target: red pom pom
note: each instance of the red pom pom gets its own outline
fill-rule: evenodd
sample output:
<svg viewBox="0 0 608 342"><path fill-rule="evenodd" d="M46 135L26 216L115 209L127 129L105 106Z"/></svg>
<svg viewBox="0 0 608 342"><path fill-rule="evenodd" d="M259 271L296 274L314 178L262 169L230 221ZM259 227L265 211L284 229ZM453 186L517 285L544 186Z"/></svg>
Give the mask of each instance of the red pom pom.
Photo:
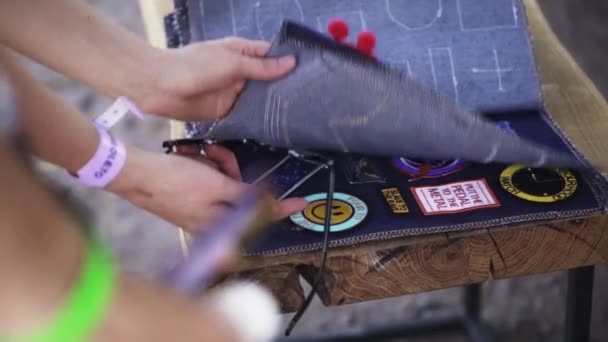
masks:
<svg viewBox="0 0 608 342"><path fill-rule="evenodd" d="M358 36L357 43L357 49L362 53L371 57L376 44L376 38L374 33L370 31L361 32Z"/></svg>
<svg viewBox="0 0 608 342"><path fill-rule="evenodd" d="M349 33L349 28L345 20L339 19L334 19L329 22L328 26L328 30L329 32L336 41L341 42L342 42L348 37Z"/></svg>

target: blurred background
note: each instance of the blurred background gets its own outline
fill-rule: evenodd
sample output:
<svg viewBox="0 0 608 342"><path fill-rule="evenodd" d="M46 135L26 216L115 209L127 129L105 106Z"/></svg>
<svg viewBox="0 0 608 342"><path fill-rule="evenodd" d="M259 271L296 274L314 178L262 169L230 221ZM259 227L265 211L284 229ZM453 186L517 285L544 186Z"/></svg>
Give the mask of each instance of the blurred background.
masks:
<svg viewBox="0 0 608 342"><path fill-rule="evenodd" d="M167 266L166 262L180 256L178 236L174 227L114 196L97 191L87 190L73 184L62 171L49 168L48 172L96 211L97 224L103 234L111 243L125 270L152 279ZM565 273L550 273L512 280L495 281L484 286L484 317L503 341L519 341L523 342L560 340L565 306L566 282ZM607 0L539 0L556 33L606 97L608 93L608 5ZM445 315L460 309L461 292L458 288L333 308L324 308L319 301L315 301L298 326L294 334L336 329L351 325L369 324ZM98 115L109 106L110 100L97 94L93 90L28 61L28 66L36 76L70 103L90 117ZM165 120L149 117L143 123L129 117L116 128L123 139L146 149L161 152L160 143L169 137L169 126ZM608 266L599 266L596 271L592 331L593 341L608 341ZM137 34L145 37L137 1L109 0L89 0L88 2ZM447 336L430 339L412 339L412 341L466 341L465 337Z"/></svg>

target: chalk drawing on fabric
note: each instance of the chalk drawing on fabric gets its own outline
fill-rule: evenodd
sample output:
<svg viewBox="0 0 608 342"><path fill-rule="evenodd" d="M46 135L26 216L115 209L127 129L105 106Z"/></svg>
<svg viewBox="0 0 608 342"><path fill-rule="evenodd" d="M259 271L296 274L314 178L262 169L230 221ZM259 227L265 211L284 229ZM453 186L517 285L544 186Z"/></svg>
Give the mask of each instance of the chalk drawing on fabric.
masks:
<svg viewBox="0 0 608 342"><path fill-rule="evenodd" d="M229 0L229 5L231 14L232 32L235 37L238 34L237 29L236 21L236 17L234 9L234 0Z"/></svg>
<svg viewBox="0 0 608 342"><path fill-rule="evenodd" d="M351 35L355 35L362 31L367 30L367 22L365 14L362 10L353 10L351 11L345 11L335 12L331 14L327 14L321 15L316 17L316 22L318 30L323 33L327 32L327 27L330 21L337 18L340 18L344 20L348 23L351 30Z"/></svg>
<svg viewBox="0 0 608 342"><path fill-rule="evenodd" d="M455 71L454 60L451 47L442 47L440 48L429 48L428 53L435 90L444 94L445 95L452 95L454 100L458 103L459 97L458 84L458 80ZM451 77L448 83L452 85L453 89L453 94L449 94L449 92L445 91L440 85L440 80L438 79L438 75L445 75L445 73L437 73L437 65L442 65L441 63L437 63L436 59L439 60L442 54L449 60L450 72Z"/></svg>
<svg viewBox="0 0 608 342"><path fill-rule="evenodd" d="M466 26L465 21L463 14L463 9L462 2L465 0L456 0L456 7L457 13L459 20L460 30L464 32L477 31L494 31L504 29L517 29L519 26L519 18L518 9L515 0L510 0L510 11L512 14L512 23L499 25L482 26L478 27ZM479 0L474 0L475 7L480 5ZM495 5L494 0L487 2L490 4ZM511 19L509 17L509 22Z"/></svg>
<svg viewBox="0 0 608 342"><path fill-rule="evenodd" d="M281 0L230 0L226 1L192 0L199 3L200 16L193 16L197 21L193 22L204 39L217 39L235 34L250 39L272 40L280 30L282 19L300 23L326 34L328 22L337 17L344 19L351 28L348 43L356 42L356 34L365 30L372 30L378 39L374 55L382 62L393 63L411 78L454 100L465 109L475 111L504 111L515 106L530 106L538 104L540 94L532 56L529 50L529 41L523 14L522 0L376 0L374 6L363 1Z"/></svg>
<svg viewBox="0 0 608 342"><path fill-rule="evenodd" d="M199 10L201 19L200 27L201 27L202 36L202 40L207 40L207 34L206 30L205 25L206 20L204 6L205 8L205 0L200 0Z"/></svg>
<svg viewBox="0 0 608 342"><path fill-rule="evenodd" d="M301 22L305 22L305 17L303 8L299 1L300 0L276 0L272 1L266 0L262 4L275 3L273 4L267 5L268 10L263 10L261 1L256 1L254 8L254 15L257 32L260 39L265 40L269 40L271 35L278 31L281 22L287 18ZM285 15L282 8L286 8L291 15ZM264 27L272 24L272 27L265 29ZM273 32L267 36L264 32ZM262 18L263 15L267 15L267 19ZM293 6L288 6L289 2ZM280 10L276 8L282 6Z"/></svg>
<svg viewBox="0 0 608 342"><path fill-rule="evenodd" d="M495 68L484 69L476 68L471 69L472 72L478 74L495 74L497 79L498 87L498 91L503 92L508 91L504 88L504 84L503 80L504 74L508 73L513 72L513 68L502 68L500 64L498 52L496 49L493 49L493 56Z"/></svg>
<svg viewBox="0 0 608 342"><path fill-rule="evenodd" d="M443 0L437 0L437 9L433 17L429 21L429 22L415 27L410 25L406 24L403 20L397 19L396 11L392 5L392 0L385 0L385 8L389 19L397 25L409 31L422 31L427 29L431 27L442 17L443 13ZM403 4L404 0L399 0L399 6L396 7L405 11L408 11L411 7ZM430 1L428 0L420 0L423 1Z"/></svg>

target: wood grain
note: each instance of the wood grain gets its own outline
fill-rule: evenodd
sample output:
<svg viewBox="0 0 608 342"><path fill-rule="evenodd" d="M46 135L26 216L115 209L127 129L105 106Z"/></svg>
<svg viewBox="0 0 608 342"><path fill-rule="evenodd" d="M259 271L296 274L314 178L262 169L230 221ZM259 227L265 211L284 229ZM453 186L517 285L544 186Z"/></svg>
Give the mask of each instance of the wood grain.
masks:
<svg viewBox="0 0 608 342"><path fill-rule="evenodd" d="M325 305L338 305L458 286L485 281L491 278L500 279L555 271L608 262L608 216L599 216L571 221L558 221L514 227L430 235L364 243L355 247L343 247L330 250L319 295ZM535 0L524 0L534 45L536 59L541 77L546 108L581 152L603 170L608 170L608 105L597 89L554 35ZM233 270L233 278L252 279L268 286L280 300L284 312L294 312L301 304L303 297L299 274L311 283L318 271L319 252L276 257L245 257ZM161 43L158 27L154 28L166 13L171 0L139 0L153 42ZM184 137L183 124L172 123L172 138Z"/></svg>
<svg viewBox="0 0 608 342"><path fill-rule="evenodd" d="M458 234L444 234L444 240L425 244L396 247L363 253L354 248L349 255L334 256L327 260L325 277L318 294L325 305L338 305L447 288L482 282L491 279L500 279L562 270L608 262L608 217L598 216L582 220L576 220L479 231L472 235ZM313 281L319 265L315 262L302 267L302 274L309 281Z"/></svg>
<svg viewBox="0 0 608 342"><path fill-rule="evenodd" d="M488 236L492 239L496 249L491 253L492 263L492 276L497 279L564 270L584 266L608 263L608 216L598 216L583 220L579 220L531 225L517 229L507 230L490 231Z"/></svg>
<svg viewBox="0 0 608 342"><path fill-rule="evenodd" d="M444 288L483 281L487 279L490 262L482 234L471 238L461 238L424 245L404 246L362 254L355 251L349 256L332 257L328 260L323 283L319 290L320 297L325 305L338 305L378 298L383 298ZM303 269L303 276L310 281L317 273L316 265Z"/></svg>
<svg viewBox="0 0 608 342"><path fill-rule="evenodd" d="M552 30L536 0L525 0L530 27L532 34L536 60L542 82L545 105L549 112L559 124L561 128L583 154L597 165L605 174L608 169L608 104L603 96L560 42Z"/></svg>

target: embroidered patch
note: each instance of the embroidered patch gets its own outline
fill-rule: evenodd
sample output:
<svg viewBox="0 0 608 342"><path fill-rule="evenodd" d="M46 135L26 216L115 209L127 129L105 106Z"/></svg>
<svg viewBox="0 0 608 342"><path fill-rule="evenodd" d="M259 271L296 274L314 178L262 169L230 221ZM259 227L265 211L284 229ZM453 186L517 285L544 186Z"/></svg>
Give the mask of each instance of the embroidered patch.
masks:
<svg viewBox="0 0 608 342"><path fill-rule="evenodd" d="M533 168L520 165L514 165L507 168L501 173L500 180L501 186L509 193L521 199L532 202L543 203L552 203L564 200L572 196L576 191L578 187L578 181L575 175L569 170L562 169L550 170L552 169Z"/></svg>
<svg viewBox="0 0 608 342"><path fill-rule="evenodd" d="M424 215L434 215L459 213L484 208L500 207L500 203L492 192L484 179L458 182L442 185L418 187L412 187L411 189Z"/></svg>
<svg viewBox="0 0 608 342"><path fill-rule="evenodd" d="M411 159L400 157L392 159L393 164L401 171L413 177L410 181L426 178L436 178L445 176L461 170L464 166L464 162L460 160L452 160L442 161L418 159Z"/></svg>
<svg viewBox="0 0 608 342"><path fill-rule="evenodd" d="M405 214L410 212L410 211L406 203L398 189L399 188L388 188L381 190L384 196L387 203L391 209L394 214Z"/></svg>
<svg viewBox="0 0 608 342"><path fill-rule="evenodd" d="M331 215L332 213L330 232L339 232L354 228L362 222L368 216L368 206L360 198L343 193L334 193ZM302 212L290 216L291 221L301 227L307 229L317 232L323 232L327 204L326 197L327 193L319 193L305 197L309 204Z"/></svg>

